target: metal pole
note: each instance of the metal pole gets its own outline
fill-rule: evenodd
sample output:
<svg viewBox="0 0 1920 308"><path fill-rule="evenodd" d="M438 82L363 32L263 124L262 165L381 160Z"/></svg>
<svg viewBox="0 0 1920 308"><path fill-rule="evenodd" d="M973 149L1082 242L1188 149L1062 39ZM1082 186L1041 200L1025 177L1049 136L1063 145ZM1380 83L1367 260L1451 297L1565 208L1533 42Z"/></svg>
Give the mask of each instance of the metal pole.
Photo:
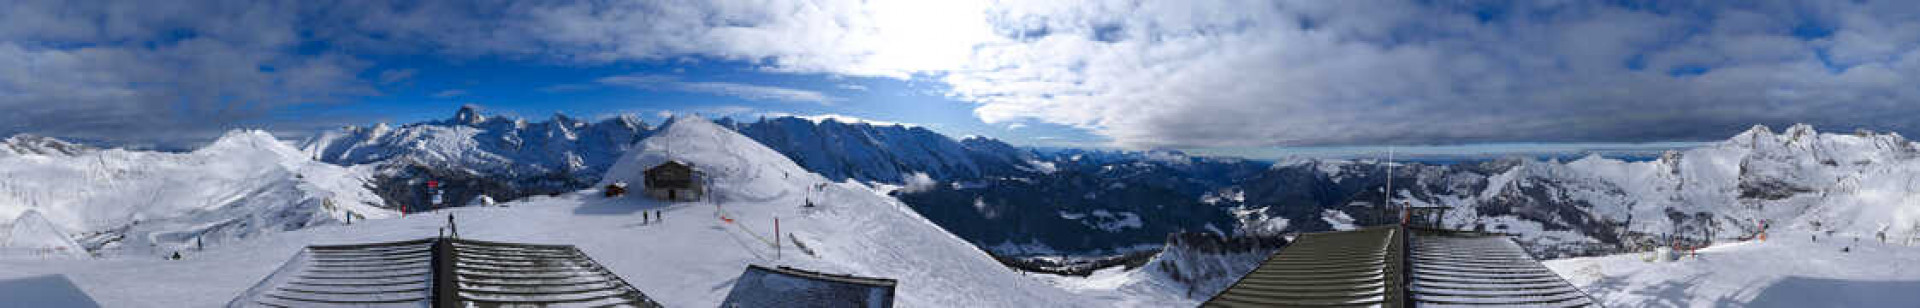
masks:
<svg viewBox="0 0 1920 308"><path fill-rule="evenodd" d="M781 239L780 234L779 221L776 216L774 219L774 231L773 237L775 238L774 245L776 252L776 259L781 259Z"/></svg>

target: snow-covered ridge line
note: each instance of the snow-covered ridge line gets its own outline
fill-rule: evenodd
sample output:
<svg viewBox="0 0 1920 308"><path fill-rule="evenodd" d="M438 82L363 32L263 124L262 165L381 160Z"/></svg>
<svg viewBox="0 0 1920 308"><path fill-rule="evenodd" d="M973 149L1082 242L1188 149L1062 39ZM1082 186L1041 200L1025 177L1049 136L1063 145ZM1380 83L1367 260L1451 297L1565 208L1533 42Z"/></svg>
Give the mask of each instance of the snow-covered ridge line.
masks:
<svg viewBox="0 0 1920 308"><path fill-rule="evenodd" d="M1650 161L1630 161L1591 155L1570 161L1506 160L1485 163L1443 166L1408 164L1396 168L1395 200L1419 206L1447 206L1446 227L1512 233L1535 254L1549 257L1647 245L1669 235L1688 243L1733 240L1753 235L1767 221L1771 226L1826 231L1863 236L1920 236L1920 205L1908 200L1920 200L1920 146L1896 133L1877 133L1863 130L1848 134L1821 133L1802 123L1777 133L1761 125L1729 138L1700 147L1670 151ZM1379 179L1382 172L1377 163L1342 160L1296 160L1274 165L1276 170L1318 170L1318 176L1338 184L1349 178ZM1262 196L1250 196L1257 203Z"/></svg>
<svg viewBox="0 0 1920 308"><path fill-rule="evenodd" d="M314 225L343 223L347 218L368 219L393 216L392 212L378 207L380 198L367 190L365 171L316 162L264 131L235 130L197 150L183 153L154 152L117 149L80 151L65 155L0 156L0 221L11 221L35 211L57 232L72 236L95 253L165 254L191 247L213 246L228 241Z"/></svg>

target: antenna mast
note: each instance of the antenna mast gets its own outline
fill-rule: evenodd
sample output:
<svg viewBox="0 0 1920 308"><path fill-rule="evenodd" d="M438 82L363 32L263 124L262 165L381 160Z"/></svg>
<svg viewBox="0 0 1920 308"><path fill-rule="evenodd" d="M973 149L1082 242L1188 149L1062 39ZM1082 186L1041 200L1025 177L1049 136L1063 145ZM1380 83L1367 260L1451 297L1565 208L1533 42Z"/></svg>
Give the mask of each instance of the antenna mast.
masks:
<svg viewBox="0 0 1920 308"><path fill-rule="evenodd" d="M1387 168L1386 177L1387 177L1385 190L1383 193L1383 209L1389 209L1396 208L1391 199L1393 192L1392 186L1393 178L1393 167L1392 163L1394 155L1394 149L1390 144L1387 155L1387 160L1384 162ZM1404 212L1405 208L1400 210Z"/></svg>

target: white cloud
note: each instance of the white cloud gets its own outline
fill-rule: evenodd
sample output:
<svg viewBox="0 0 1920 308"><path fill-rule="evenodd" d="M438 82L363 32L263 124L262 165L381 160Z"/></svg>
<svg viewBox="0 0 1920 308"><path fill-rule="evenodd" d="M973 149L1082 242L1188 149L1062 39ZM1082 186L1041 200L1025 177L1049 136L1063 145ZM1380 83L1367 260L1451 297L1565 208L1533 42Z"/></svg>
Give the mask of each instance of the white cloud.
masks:
<svg viewBox="0 0 1920 308"><path fill-rule="evenodd" d="M878 126L925 127L919 124L900 122L876 120L838 114L799 115L781 112L769 112L760 114L766 117L792 117L806 120L818 123L829 121L848 124L865 124Z"/></svg>
<svg viewBox="0 0 1920 308"><path fill-rule="evenodd" d="M13 128L119 138L123 123L147 122L206 130L259 117L280 107L376 93L368 84L404 80L411 70L361 74L367 64L354 55L430 53L450 57L485 57L592 65L625 62L740 61L765 72L872 76L941 81L951 96L979 103L975 115L990 123L1044 122L1088 129L1116 145L1139 148L1527 141L1636 141L1715 138L1751 125L1808 122L1825 127L1867 127L1913 133L1920 107L1920 38L1920 5L1872 2L1653 3L1641 10L1594 2L1434 3L1414 1L853 1L579 1L495 3L435 0L331 7L321 2L225 3L69 2L28 0L0 9L0 67L29 68L0 72L0 107L13 112L0 117ZM785 101L829 103L839 99L812 90L639 75L607 77L602 83ZM315 40L328 43L319 57L300 47ZM1825 32L1815 38L1794 35L1806 28Z"/></svg>
<svg viewBox="0 0 1920 308"><path fill-rule="evenodd" d="M503 9L507 27L451 35L401 26L394 37L424 36L484 53L547 56L564 60L593 62L701 57L752 62L767 71L939 79L955 97L980 103L974 114L991 124L1031 120L1087 129L1112 140L1112 144L1134 148L1526 141L1636 141L1709 138L1730 134L1755 123L1811 122L1828 126L1872 126L1895 131L1915 127L1904 119L1920 114L1920 107L1900 103L1920 99L1920 91L1899 85L1918 81L1912 54L1920 37L1911 6L1877 3L1779 2L1744 5L1720 3L1661 3L1645 10L1587 2L1427 3L1408 1L1247 1L1035 1L893 1L637 2L537 4ZM1833 27L1832 36L1818 38L1794 37L1796 27ZM704 87L708 92L747 92L717 84ZM1668 76L1670 72L1702 69L1699 75ZM1505 12L1483 22L1476 12ZM1831 73L1823 60L1848 69Z"/></svg>
<svg viewBox="0 0 1920 308"><path fill-rule="evenodd" d="M443 99L460 97L468 95L468 91L461 89L448 89L433 94L430 96L437 98L441 98Z"/></svg>
<svg viewBox="0 0 1920 308"><path fill-rule="evenodd" d="M390 69L381 72L378 76L379 83L384 84L393 84L411 80L417 73L417 69Z"/></svg>
<svg viewBox="0 0 1920 308"><path fill-rule="evenodd" d="M658 90L667 90L732 96L752 100L772 100L794 102L811 102L823 104L830 104L841 99L815 91L769 86L724 82L702 81L685 81L676 76L635 74L604 77L596 80L599 84Z"/></svg>
<svg viewBox="0 0 1920 308"><path fill-rule="evenodd" d="M177 147L214 138L224 129L260 125L258 121L287 106L336 102L346 98L379 94L370 83L358 77L368 63L331 50L297 53L296 7L282 3L226 3L222 5L196 1L145 2L141 1L97 2L41 1L10 1L0 13L0 68L0 114L0 133L27 132L60 137Z"/></svg>

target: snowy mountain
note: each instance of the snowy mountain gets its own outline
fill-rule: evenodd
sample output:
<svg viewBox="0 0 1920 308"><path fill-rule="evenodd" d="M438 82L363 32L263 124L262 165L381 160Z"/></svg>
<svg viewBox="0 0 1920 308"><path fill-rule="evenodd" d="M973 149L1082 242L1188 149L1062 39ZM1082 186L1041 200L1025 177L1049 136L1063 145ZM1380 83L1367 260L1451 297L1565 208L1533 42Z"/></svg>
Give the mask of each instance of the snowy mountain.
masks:
<svg viewBox="0 0 1920 308"><path fill-rule="evenodd" d="M1118 282L1129 288L1101 287L1060 288L1005 268L982 251L937 226L874 187L849 181L838 182L808 171L776 152L730 130L696 117L680 117L669 122L614 163L603 180L641 183L639 171L668 159L692 164L710 183L709 201L664 203L636 195L610 198L593 189L551 196L535 196L490 207L450 208L398 218L301 229L214 248L175 261L141 258L124 260L75 262L35 259L0 259L0 273L0 281L59 274L104 306L202 307L219 305L265 277L304 246L405 240L437 235L437 230L456 220L463 239L574 245L653 299L672 307L708 307L720 304L746 265L787 266L825 272L897 279L896 307L1055 307L1190 306L1197 302L1174 295L1155 279ZM164 281L165 288L138 287Z"/></svg>
<svg viewBox="0 0 1920 308"><path fill-rule="evenodd" d="M481 114L476 106L464 106L451 119L394 126L382 124L323 132L302 143L302 150L318 160L341 165L372 165L376 172L376 191L388 201L388 207L426 209L430 193L424 184L429 178L442 184L446 204L466 204L483 195L502 201L579 190L596 183L622 152L652 131L635 116L625 115L593 123L557 114L543 123ZM1032 153L990 138L971 138L957 141L924 128L899 125L878 125L786 116L744 123L722 118L715 123L741 133L772 148L809 170L837 179L853 179L871 182L901 183L911 174L923 173L937 179L968 179L1038 170Z"/></svg>
<svg viewBox="0 0 1920 308"><path fill-rule="evenodd" d="M1049 255L1101 255L1159 248L1171 232L1209 232L1232 235L1239 225L1231 210L1237 203L1221 199L1227 188L1268 168L1266 163L1230 158L1195 157L1172 151L1151 151L1139 152L1070 150L1041 150L1032 166L1042 166L1046 169L995 177L951 180L897 193L899 197L924 215L966 239L1004 256Z"/></svg>
<svg viewBox="0 0 1920 308"><path fill-rule="evenodd" d="M761 118L758 122L727 125L787 156L808 169L834 179L851 179L892 183L900 183L913 173L924 173L936 180L975 179L995 175L1013 174L1032 169L1035 159L1032 153L990 138L974 137L958 141L922 127L901 125L877 125L869 123L845 123L831 118L813 119L794 117Z"/></svg>
<svg viewBox="0 0 1920 308"><path fill-rule="evenodd" d="M482 116L475 106L464 106L451 119L392 127L385 124L323 132L302 143L302 151L317 160L342 165L370 165L375 171L375 187L389 207L423 210L429 207L429 193L425 182L430 179L441 183L445 194L444 204L465 204L482 195L501 200L574 191L594 183L628 146L649 130L637 117L623 116L596 122L588 122L557 114L543 123L497 116Z"/></svg>
<svg viewBox="0 0 1920 308"><path fill-rule="evenodd" d="M1768 240L1723 243L1684 254L1677 260L1661 263L1650 252L1552 260L1543 263L1608 307L1909 307L1920 302L1920 294L1912 291L1920 288L1920 267L1909 266L1920 261L1920 248L1913 242L1890 240L1884 244L1873 237L1855 239L1799 230L1776 230Z"/></svg>
<svg viewBox="0 0 1920 308"><path fill-rule="evenodd" d="M20 253L47 253L63 255L83 255L87 252L65 232L34 210L27 210L12 221L6 232L0 234L0 255Z"/></svg>
<svg viewBox="0 0 1920 308"><path fill-rule="evenodd" d="M121 150L76 151L71 154L0 156L0 221L47 221L53 228L36 227L38 234L65 233L88 249L101 253L162 254L191 247L209 246L277 231L293 230L315 225L344 223L348 216L366 220L394 216L390 211L379 208L380 198L367 189L365 171L312 161L291 146L261 131L233 131L203 148L188 153L171 153ZM41 144L62 144L53 140Z"/></svg>
<svg viewBox="0 0 1920 308"><path fill-rule="evenodd" d="M0 157L26 155L50 155L71 156L95 150L91 147L72 143L53 138L24 134L17 134L0 141Z"/></svg>
<svg viewBox="0 0 1920 308"><path fill-rule="evenodd" d="M1906 200L1919 189L1912 180L1920 174L1915 144L1896 134L1820 134L1807 125L1796 125L1779 134L1760 126L1710 146L1671 152L1651 161L1631 161L1591 156L1572 161L1508 160L1459 165L1394 164L1395 202L1449 207L1443 222L1447 227L1513 233L1531 252L1548 257L1607 253L1652 243L1665 235L1690 244L1752 236L1766 220L1777 227L1840 232L1844 234L1904 236L1920 233L1920 207ZM1333 227L1324 218L1327 209L1363 219L1377 215L1373 209L1349 204L1378 204L1387 168L1377 161L1295 160L1278 164L1264 174L1240 185L1248 206L1258 206L1277 216L1291 220L1297 231L1314 231Z"/></svg>

